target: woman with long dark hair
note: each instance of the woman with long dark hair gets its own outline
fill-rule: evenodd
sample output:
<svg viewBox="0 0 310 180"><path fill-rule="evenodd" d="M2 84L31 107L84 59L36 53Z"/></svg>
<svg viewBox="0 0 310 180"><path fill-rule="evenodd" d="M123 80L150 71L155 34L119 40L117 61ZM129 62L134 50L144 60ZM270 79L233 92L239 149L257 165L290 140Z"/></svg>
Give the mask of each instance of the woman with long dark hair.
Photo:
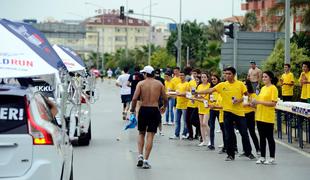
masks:
<svg viewBox="0 0 310 180"><path fill-rule="evenodd" d="M215 150L214 144L214 140L215 134L214 136L215 125L216 117L219 121L219 110L217 109L211 109L210 112L210 117L208 123L208 124L210 128L210 142L211 144L207 147L211 150ZM211 77L211 88L215 86L219 83L220 83L220 79L216 74L212 74ZM211 105L213 104L217 101L219 94L216 92L212 92L214 93L210 94L209 99Z"/></svg>
<svg viewBox="0 0 310 180"><path fill-rule="evenodd" d="M252 100L257 99L257 96L255 92L254 93L254 89L250 80L246 80L245 83L246 86L248 91L248 95L249 96L243 97L248 99L246 100L244 100L244 109L247 128L249 130L250 136L256 149L257 155L260 155L260 148L257 136L255 130L255 109L252 107L250 107L248 102L249 102Z"/></svg>
<svg viewBox="0 0 310 180"><path fill-rule="evenodd" d="M275 112L275 108L278 97L278 90L276 86L275 86L278 80L271 71L265 71L262 78L264 85L261 90L256 101L254 98L251 102L252 106L257 106L255 119L256 119L258 131L259 133L260 139L261 157L257 160L256 164L275 164L275 145L274 134ZM266 139L268 143L270 155L270 159L266 160Z"/></svg>

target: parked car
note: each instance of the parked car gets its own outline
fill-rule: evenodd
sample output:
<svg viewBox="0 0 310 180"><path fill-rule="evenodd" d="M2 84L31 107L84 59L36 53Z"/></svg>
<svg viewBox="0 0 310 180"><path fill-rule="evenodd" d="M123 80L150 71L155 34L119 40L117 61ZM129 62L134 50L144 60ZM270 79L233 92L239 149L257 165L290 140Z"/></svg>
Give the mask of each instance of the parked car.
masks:
<svg viewBox="0 0 310 180"><path fill-rule="evenodd" d="M0 85L0 172L0 180L73 180L73 149L66 131L62 129L53 116L50 110L48 100L42 93L30 88L26 88L4 85Z"/></svg>

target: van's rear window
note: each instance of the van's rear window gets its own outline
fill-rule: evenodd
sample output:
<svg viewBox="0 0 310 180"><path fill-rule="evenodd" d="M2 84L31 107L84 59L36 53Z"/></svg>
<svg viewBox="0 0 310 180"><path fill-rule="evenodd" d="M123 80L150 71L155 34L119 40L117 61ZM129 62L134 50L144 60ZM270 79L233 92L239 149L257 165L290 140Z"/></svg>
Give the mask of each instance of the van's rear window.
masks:
<svg viewBox="0 0 310 180"><path fill-rule="evenodd" d="M28 133L27 126L27 119L25 105L25 101L23 96L4 95L0 95L0 134L23 134Z"/></svg>

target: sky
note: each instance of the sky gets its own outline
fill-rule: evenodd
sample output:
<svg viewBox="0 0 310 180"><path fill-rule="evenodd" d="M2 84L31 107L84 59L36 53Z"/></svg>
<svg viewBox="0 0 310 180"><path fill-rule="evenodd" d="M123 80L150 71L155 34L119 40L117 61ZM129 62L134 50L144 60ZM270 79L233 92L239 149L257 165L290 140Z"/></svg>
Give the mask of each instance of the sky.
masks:
<svg viewBox="0 0 310 180"><path fill-rule="evenodd" d="M149 14L150 1L152 1L152 13L153 15L169 17L179 21L179 7L180 1L182 1L182 21L189 20L191 21L196 19L199 22L207 23L207 21L213 18L222 19L233 16L231 15L242 15L245 13L241 9L241 2L245 2L242 0L0 0L0 5L1 9L0 14L0 18L4 18L19 21L23 19L35 19L42 21L48 18L52 18L56 20L80 20L96 15L95 10L100 8L111 9L118 9L122 5L126 6L127 2L130 9L137 13ZM153 23L160 22L168 22L165 20L156 18L152 18Z"/></svg>

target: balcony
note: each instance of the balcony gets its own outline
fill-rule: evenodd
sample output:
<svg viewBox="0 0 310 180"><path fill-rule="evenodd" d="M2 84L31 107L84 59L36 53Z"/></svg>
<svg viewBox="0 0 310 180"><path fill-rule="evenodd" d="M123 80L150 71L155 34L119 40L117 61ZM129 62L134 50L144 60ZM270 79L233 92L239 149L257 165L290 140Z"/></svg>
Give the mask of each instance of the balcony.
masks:
<svg viewBox="0 0 310 180"><path fill-rule="evenodd" d="M248 3L245 3L241 4L241 10L249 10L249 8Z"/></svg>
<svg viewBox="0 0 310 180"><path fill-rule="evenodd" d="M258 9L264 9L265 7L265 1L258 1Z"/></svg>
<svg viewBox="0 0 310 180"><path fill-rule="evenodd" d="M252 2L248 2L248 9L251 10L257 10L258 6L258 1L250 1Z"/></svg>

